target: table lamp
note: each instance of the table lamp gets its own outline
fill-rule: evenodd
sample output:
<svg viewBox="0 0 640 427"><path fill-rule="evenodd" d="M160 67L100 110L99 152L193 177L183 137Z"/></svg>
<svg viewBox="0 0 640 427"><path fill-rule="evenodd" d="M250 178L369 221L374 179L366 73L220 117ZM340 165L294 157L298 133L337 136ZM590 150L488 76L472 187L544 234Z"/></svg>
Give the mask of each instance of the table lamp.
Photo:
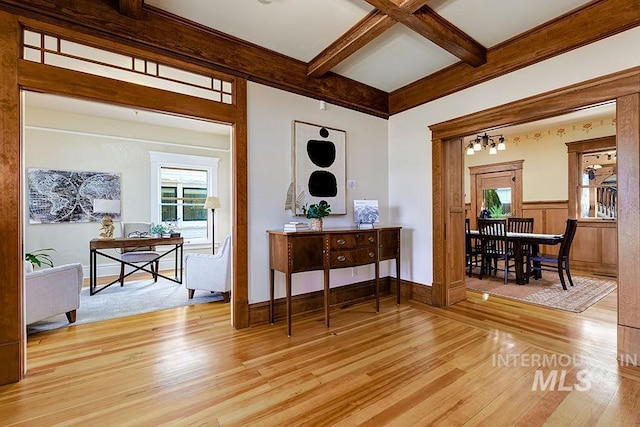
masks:
<svg viewBox="0 0 640 427"><path fill-rule="evenodd" d="M114 227L111 215L120 213L120 199L113 200L107 199L93 199L93 214L104 214L101 223L100 233L99 235L101 239L114 239Z"/></svg>
<svg viewBox="0 0 640 427"><path fill-rule="evenodd" d="M215 209L222 207L221 201L218 197L212 196L208 196L205 201L204 206L205 209L211 209L212 211L211 227L212 231L211 235L212 237L212 249L214 255L215 253L215 232L214 234L215 221L214 219Z"/></svg>

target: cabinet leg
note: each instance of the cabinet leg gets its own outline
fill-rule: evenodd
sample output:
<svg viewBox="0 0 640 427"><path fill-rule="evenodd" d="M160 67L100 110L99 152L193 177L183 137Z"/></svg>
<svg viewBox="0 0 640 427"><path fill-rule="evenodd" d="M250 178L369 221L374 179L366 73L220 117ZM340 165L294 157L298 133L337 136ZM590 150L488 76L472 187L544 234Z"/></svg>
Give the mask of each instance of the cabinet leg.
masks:
<svg viewBox="0 0 640 427"><path fill-rule="evenodd" d="M270 289L269 287L270 293L269 314L269 318L270 324L274 325L274 270L270 268Z"/></svg>
<svg viewBox="0 0 640 427"><path fill-rule="evenodd" d="M291 337L291 274L287 274L286 281L286 300L287 322L287 331L288 337Z"/></svg>

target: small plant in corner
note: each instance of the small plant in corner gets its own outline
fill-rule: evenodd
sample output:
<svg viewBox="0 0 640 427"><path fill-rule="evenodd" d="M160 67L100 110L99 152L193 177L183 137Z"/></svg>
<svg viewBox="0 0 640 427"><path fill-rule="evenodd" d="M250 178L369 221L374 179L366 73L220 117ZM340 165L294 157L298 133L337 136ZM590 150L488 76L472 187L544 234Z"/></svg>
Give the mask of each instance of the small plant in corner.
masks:
<svg viewBox="0 0 640 427"><path fill-rule="evenodd" d="M50 267L54 267L54 263L52 258L49 252L55 252L56 250L52 248L45 248L30 252L25 253L25 260L32 264L34 268L36 267L42 267L43 264Z"/></svg>
<svg viewBox="0 0 640 427"><path fill-rule="evenodd" d="M317 218L322 218L329 215L331 212L331 208L329 204L325 200L321 200L318 204L312 204L310 205L306 204L302 207L302 211L305 216L310 219Z"/></svg>

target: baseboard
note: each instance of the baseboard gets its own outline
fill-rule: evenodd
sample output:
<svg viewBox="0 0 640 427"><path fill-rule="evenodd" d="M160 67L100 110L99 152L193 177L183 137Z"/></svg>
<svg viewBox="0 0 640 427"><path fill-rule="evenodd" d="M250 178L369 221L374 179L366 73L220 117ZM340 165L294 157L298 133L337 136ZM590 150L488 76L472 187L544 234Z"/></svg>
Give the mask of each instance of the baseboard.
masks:
<svg viewBox="0 0 640 427"><path fill-rule="evenodd" d="M375 284L373 280L369 280L330 289L330 306L344 306L354 304L375 297ZM292 316L298 316L324 310L324 294L322 290L308 293L292 296ZM404 301L411 299L426 303L431 305L431 287L404 280L401 280L401 296ZM269 301L249 304L249 327L269 323ZM396 279L389 277L384 277L379 280L381 295L396 294ZM286 318L286 298L279 298L274 301L274 315L276 320Z"/></svg>

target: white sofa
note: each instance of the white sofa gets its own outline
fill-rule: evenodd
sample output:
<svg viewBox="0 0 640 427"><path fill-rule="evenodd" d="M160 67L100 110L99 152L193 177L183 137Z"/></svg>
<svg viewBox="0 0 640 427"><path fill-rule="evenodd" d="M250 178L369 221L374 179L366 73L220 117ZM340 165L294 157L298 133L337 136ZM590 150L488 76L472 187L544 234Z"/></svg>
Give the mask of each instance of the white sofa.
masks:
<svg viewBox="0 0 640 427"><path fill-rule="evenodd" d="M189 299L193 298L194 290L202 290L212 292L219 292L223 294L224 302L229 302L230 286L230 276L229 272L230 266L231 236L227 236L219 253L215 254L190 253L184 256L185 280L185 286L188 291Z"/></svg>
<svg viewBox="0 0 640 427"><path fill-rule="evenodd" d="M60 314L65 313L70 323L76 322L76 312L80 304L80 293L83 283L83 270L80 262L32 271L29 263L25 263L25 285L26 325Z"/></svg>

